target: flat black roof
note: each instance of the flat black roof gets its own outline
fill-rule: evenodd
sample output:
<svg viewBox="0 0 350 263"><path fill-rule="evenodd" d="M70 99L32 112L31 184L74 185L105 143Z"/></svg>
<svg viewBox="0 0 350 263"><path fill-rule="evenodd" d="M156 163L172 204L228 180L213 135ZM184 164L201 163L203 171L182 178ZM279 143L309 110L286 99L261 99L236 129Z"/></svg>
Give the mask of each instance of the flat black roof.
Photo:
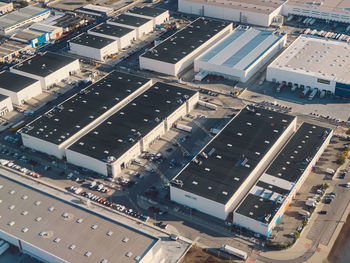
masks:
<svg viewBox="0 0 350 263"><path fill-rule="evenodd" d="M241 214L254 219L261 222L268 224L270 223L274 216L277 212L280 206L277 202L254 195L250 193L245 197L245 198L243 203L239 206L235 212L236 213ZM274 211L273 215L272 216L271 211Z"/></svg>
<svg viewBox="0 0 350 263"><path fill-rule="evenodd" d="M7 90L14 92L18 92L24 89L38 81L38 80L7 71L4 71L0 73L0 87Z"/></svg>
<svg viewBox="0 0 350 263"><path fill-rule="evenodd" d="M39 54L17 65L13 66L13 68L31 74L43 77L45 77L49 75L67 65L77 60L77 59L62 55L50 52L47 52L43 54Z"/></svg>
<svg viewBox="0 0 350 263"><path fill-rule="evenodd" d="M207 19L199 18L181 30L177 32L168 38L158 45L141 55L143 57L166 62L168 63L175 64L192 52L198 48L203 45L210 39L226 27L232 23L213 20Z"/></svg>
<svg viewBox="0 0 350 263"><path fill-rule="evenodd" d="M125 27L115 25L103 23L91 29L90 31L102 34L109 35L115 37L120 38L131 32L135 30L136 29L133 29Z"/></svg>
<svg viewBox="0 0 350 263"><path fill-rule="evenodd" d="M331 131L331 129L304 122L299 128L275 159L264 174L263 177L267 174L292 183L295 185L300 178L310 162L315 156L318 151ZM244 199L235 212L264 223L269 224L281 206L285 198L292 189L288 190L280 188L278 185L278 180L274 180L269 183L264 182L259 179L255 186L261 187L265 190L273 192L265 197L262 192L257 194L250 192ZM278 201L278 199L271 198L275 192L281 195L282 200Z"/></svg>
<svg viewBox="0 0 350 263"><path fill-rule="evenodd" d="M139 27L145 24L150 21L151 21L151 19L143 18L130 15L124 14L122 14L112 19L109 21L113 22L126 25L135 27Z"/></svg>
<svg viewBox="0 0 350 263"><path fill-rule="evenodd" d="M101 49L110 44L116 41L109 38L107 38L98 36L85 33L82 34L70 40L69 42L98 49Z"/></svg>
<svg viewBox="0 0 350 263"><path fill-rule="evenodd" d="M235 116L225 128L205 147L187 167L174 178L173 181L178 180L182 182L182 186L175 184L172 185L183 190L206 198L224 204L229 200L244 182L265 155L280 137L295 118L289 115L264 109L248 106ZM195 160L201 161L198 164Z"/></svg>
<svg viewBox="0 0 350 263"><path fill-rule="evenodd" d="M2 101L10 97L5 95L0 94L0 101Z"/></svg>
<svg viewBox="0 0 350 263"><path fill-rule="evenodd" d="M273 162L269 167L265 173L283 179L287 181L296 183L304 171L308 164L308 160L312 159L321 146L328 135L331 131L331 129L323 127L308 123L303 123L298 130L279 154Z"/></svg>
<svg viewBox="0 0 350 263"><path fill-rule="evenodd" d="M145 7L136 7L130 10L128 10L129 13L133 13L135 14L142 15L150 17L156 17L166 12L168 12L168 10L158 8L143 6Z"/></svg>
<svg viewBox="0 0 350 263"><path fill-rule="evenodd" d="M196 92L191 90L163 83L157 82L149 89L141 95L136 98L93 130L69 147L69 149L99 160L106 162L108 156L117 159L137 143L139 139L145 136L157 126L162 121L174 112L189 98L193 96Z"/></svg>
<svg viewBox="0 0 350 263"><path fill-rule="evenodd" d="M137 76L125 73L115 71L78 93L69 98L57 107L55 107L29 124L20 131L29 135L58 145L62 143L99 117L121 101L136 91L150 80Z"/></svg>

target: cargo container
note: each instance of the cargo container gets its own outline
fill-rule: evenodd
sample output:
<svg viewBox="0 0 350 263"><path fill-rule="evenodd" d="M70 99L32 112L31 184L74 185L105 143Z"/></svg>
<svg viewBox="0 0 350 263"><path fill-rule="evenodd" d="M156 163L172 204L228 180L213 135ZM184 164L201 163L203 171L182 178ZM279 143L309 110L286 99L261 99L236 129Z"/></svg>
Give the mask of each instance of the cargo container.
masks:
<svg viewBox="0 0 350 263"><path fill-rule="evenodd" d="M186 125L180 124L175 123L174 126L176 128L183 131L190 132L188 133L192 132L192 127Z"/></svg>
<svg viewBox="0 0 350 263"><path fill-rule="evenodd" d="M220 250L232 255L233 255L241 259L246 260L248 256L248 255L245 251L226 245L222 245L220 249Z"/></svg>

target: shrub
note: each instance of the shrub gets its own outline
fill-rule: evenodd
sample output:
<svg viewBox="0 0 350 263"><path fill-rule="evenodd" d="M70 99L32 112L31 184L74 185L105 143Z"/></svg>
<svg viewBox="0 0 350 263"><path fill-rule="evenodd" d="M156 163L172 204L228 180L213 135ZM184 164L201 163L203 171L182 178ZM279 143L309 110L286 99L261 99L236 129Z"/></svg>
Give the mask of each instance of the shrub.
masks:
<svg viewBox="0 0 350 263"><path fill-rule="evenodd" d="M347 135L350 135L350 128L348 128L346 132Z"/></svg>

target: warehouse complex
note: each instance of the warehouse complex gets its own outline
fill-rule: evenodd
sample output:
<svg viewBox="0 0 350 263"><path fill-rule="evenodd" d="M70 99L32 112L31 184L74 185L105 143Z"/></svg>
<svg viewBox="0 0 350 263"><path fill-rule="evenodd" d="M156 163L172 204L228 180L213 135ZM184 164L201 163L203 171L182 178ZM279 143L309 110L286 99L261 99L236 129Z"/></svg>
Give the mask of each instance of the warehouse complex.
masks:
<svg viewBox="0 0 350 263"><path fill-rule="evenodd" d="M110 24L103 23L89 30L88 31L89 34L111 39L117 41L118 46L118 50L121 50L129 46L132 42L136 40L136 30L134 29L129 28Z"/></svg>
<svg viewBox="0 0 350 263"><path fill-rule="evenodd" d="M265 1L261 0L178 0L178 11L185 13L197 15L228 20L248 24L250 24L267 27L272 23L274 18L280 14L285 0L269 0Z"/></svg>
<svg viewBox="0 0 350 263"><path fill-rule="evenodd" d="M0 72L0 94L10 97L12 104L18 105L22 105L26 101L42 93L40 82L38 80L7 71Z"/></svg>
<svg viewBox="0 0 350 263"><path fill-rule="evenodd" d="M127 167L136 158L140 155L142 151L146 151L152 143L170 129L173 123L190 112L198 102L199 96L198 92L158 82L141 95L137 97L116 113L107 119L101 124L66 149L66 156L68 162L97 172L106 176L114 177L123 169Z"/></svg>
<svg viewBox="0 0 350 263"><path fill-rule="evenodd" d="M107 57L112 54L118 53L118 41L108 38L84 33L74 38L69 41L69 53L76 54L82 56L91 58L99 61L103 61Z"/></svg>
<svg viewBox="0 0 350 263"><path fill-rule="evenodd" d="M27 254L43 262L63 263L68 262L114 262L123 263L138 262L142 263L157 262L157 257L161 256L161 245L159 239L100 215L62 201L57 198L3 177L0 177L1 220L0 225L0 238L19 248L22 253Z"/></svg>
<svg viewBox="0 0 350 263"><path fill-rule="evenodd" d="M171 200L195 209L218 218L225 220L230 212L235 208L244 197L265 169L295 130L296 124L296 117L264 109L247 106L227 124L221 132L211 140L189 164L187 164L171 182L170 191L170 196Z"/></svg>
<svg viewBox="0 0 350 263"><path fill-rule="evenodd" d="M91 16L104 17L112 15L115 9L104 6L98 5L89 4L82 7L75 9L75 11L82 14Z"/></svg>
<svg viewBox="0 0 350 263"><path fill-rule="evenodd" d="M158 8L143 6L145 7L135 7L132 9L128 10L126 14L127 14L148 19L152 19L154 28L156 25L160 25L165 22L169 20L170 16L169 11L167 10L162 9Z"/></svg>
<svg viewBox="0 0 350 263"><path fill-rule="evenodd" d="M20 130L23 143L26 146L59 158L65 157L65 150L67 146L73 143L90 129L94 127L100 123L114 112L118 110L135 97L151 86L151 80L120 72L114 71L105 77L58 105Z"/></svg>
<svg viewBox="0 0 350 263"><path fill-rule="evenodd" d="M125 27L136 30L136 38L138 39L142 38L145 35L153 31L153 20L150 18L139 17L131 15L126 14L122 14L118 16L110 19L106 22L109 24Z"/></svg>
<svg viewBox="0 0 350 263"><path fill-rule="evenodd" d="M149 70L169 75L176 76L191 65L197 57L203 53L211 45L232 31L232 24L230 23L206 19L202 18L198 18L193 22L171 36L139 57L140 68Z"/></svg>
<svg viewBox="0 0 350 263"><path fill-rule="evenodd" d="M47 53L39 54L25 61L10 68L10 71L27 77L36 79L40 81L41 87L44 90L50 89L53 85L59 82L73 74L80 71L80 66L79 61L80 60L50 52L45 52Z"/></svg>
<svg viewBox="0 0 350 263"><path fill-rule="evenodd" d="M272 230L278 223L281 217L310 173L313 167L318 160L329 143L333 133L331 129L326 128L307 123L303 123L269 167L263 174L234 212L233 217L234 224L245 228L260 234L266 237L270 236Z"/></svg>
<svg viewBox="0 0 350 263"><path fill-rule="evenodd" d="M266 80L274 82L280 82L285 81L300 84L321 90L326 90L338 96L350 97L350 59L350 45L347 43L328 39L302 35L295 41L279 56L268 66Z"/></svg>
<svg viewBox="0 0 350 263"><path fill-rule="evenodd" d="M242 82L245 82L267 63L276 53L284 47L287 39L287 35L279 35L271 31L251 28L247 29L237 28L234 31L225 37L199 57L194 60L194 68L195 72L204 71L213 74L222 76L226 78L238 80Z"/></svg>
<svg viewBox="0 0 350 263"><path fill-rule="evenodd" d="M23 30L22 30L11 36L11 39L28 44L33 48L35 48L41 45L50 40L50 35L49 33L35 30L32 30L31 28L27 28Z"/></svg>
<svg viewBox="0 0 350 263"><path fill-rule="evenodd" d="M0 15L1 15L11 12L13 9L13 3L11 2L2 2L1 0L0 5Z"/></svg>
<svg viewBox="0 0 350 263"><path fill-rule="evenodd" d="M37 22L39 22L48 17L49 17L50 13L50 9L43 9L38 7L32 6L28 6L12 12L8 14L4 15L0 17L0 34L7 34L13 31L18 28L30 23Z"/></svg>

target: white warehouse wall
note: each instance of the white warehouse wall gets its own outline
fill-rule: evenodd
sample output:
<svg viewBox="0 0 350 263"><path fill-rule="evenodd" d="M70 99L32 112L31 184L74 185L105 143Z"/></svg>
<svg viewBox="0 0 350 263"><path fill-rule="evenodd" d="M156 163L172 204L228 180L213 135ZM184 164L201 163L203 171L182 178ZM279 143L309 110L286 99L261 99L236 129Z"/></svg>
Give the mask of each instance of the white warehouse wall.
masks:
<svg viewBox="0 0 350 263"><path fill-rule="evenodd" d="M0 89L0 94L5 95L10 97L13 104L18 105L22 105L24 101L26 101L42 93L42 91L41 86L39 80L31 85L25 88L18 92L13 92L13 91L1 88Z"/></svg>
<svg viewBox="0 0 350 263"><path fill-rule="evenodd" d="M73 151L68 148L65 151L67 162L79 166L84 167L91 170L104 175L107 175L107 166L105 162L99 160L77 152Z"/></svg>
<svg viewBox="0 0 350 263"><path fill-rule="evenodd" d="M159 25L169 20L170 16L169 11L167 10L165 10L165 12L156 17L152 17L144 15L132 13L130 12L126 12L125 14L134 16L148 19L152 19L153 27L155 28L156 25Z"/></svg>
<svg viewBox="0 0 350 263"><path fill-rule="evenodd" d="M139 58L140 69L144 69L152 71L158 72L169 75L174 76L176 75L175 70L175 64L167 63L168 62L159 61L152 59L144 57L141 55Z"/></svg>
<svg viewBox="0 0 350 263"><path fill-rule="evenodd" d="M287 2L283 7L281 11L281 12L284 16L288 16L289 14L302 15L300 16L311 17L321 19L326 19L326 20L342 22L346 23L350 23L350 15L345 13L342 13L334 11L322 10L318 10L314 8L311 8L299 6L295 6Z"/></svg>
<svg viewBox="0 0 350 263"><path fill-rule="evenodd" d="M52 155L60 159L61 159L64 154L64 149L60 148L59 145L54 144L50 142L34 137L24 133L21 133L21 137L22 139L23 145L27 147L47 154Z"/></svg>
<svg viewBox="0 0 350 263"><path fill-rule="evenodd" d="M87 46L78 44L77 43L69 42L70 50L69 52L75 54L82 56L91 58L100 61L104 61L105 57L107 56L118 52L118 41L114 40L116 41L114 41L108 45L100 49Z"/></svg>
<svg viewBox="0 0 350 263"><path fill-rule="evenodd" d="M320 90L325 90L330 91L334 94L336 82L334 80L330 80L326 78L320 78L322 79L329 80L330 84L329 85L317 82L318 77L309 74L300 70L286 69L280 69L274 66L270 66L275 63L276 60L267 68L266 80L269 81L282 83L280 82L284 81L289 82L296 83L299 85L304 84L302 85L309 86L312 88L316 87Z"/></svg>
<svg viewBox="0 0 350 263"><path fill-rule="evenodd" d="M13 111L13 106L11 100L10 96L9 98L8 96L7 98L1 101L0 104L0 116L4 115L9 112Z"/></svg>
<svg viewBox="0 0 350 263"><path fill-rule="evenodd" d="M110 24L124 27L134 29L136 30L136 38L139 39L145 35L153 31L153 22L154 21L150 20L146 23L143 25L139 27L135 27L119 23L113 22L109 20L107 23Z"/></svg>
<svg viewBox="0 0 350 263"><path fill-rule="evenodd" d="M202 16L216 18L249 24L267 27L271 24L273 17L279 14L280 10L278 9L270 14L266 14L255 12L246 11L237 9L233 9L226 5L213 5L189 1L183 0L178 0L178 11L180 12L192 14Z"/></svg>

